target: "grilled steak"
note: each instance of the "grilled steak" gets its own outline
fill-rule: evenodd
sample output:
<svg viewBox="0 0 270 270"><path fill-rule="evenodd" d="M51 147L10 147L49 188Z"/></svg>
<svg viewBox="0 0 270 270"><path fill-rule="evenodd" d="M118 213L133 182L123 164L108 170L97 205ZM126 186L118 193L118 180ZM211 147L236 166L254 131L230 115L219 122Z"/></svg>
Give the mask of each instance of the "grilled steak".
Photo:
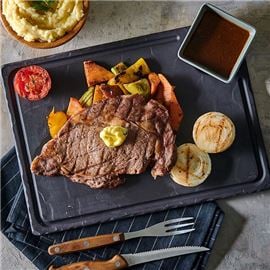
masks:
<svg viewBox="0 0 270 270"><path fill-rule="evenodd" d="M122 183L121 175L128 174L139 174L145 171L148 166L152 166L151 174L154 178L165 175L171 168L174 164L176 156L175 147L175 136L169 123L168 118L168 110L155 100L146 101L142 96L136 95L130 95L111 98L95 104L91 107L83 110L75 116L71 117L65 125L60 131L57 137L45 144L40 155L33 160L31 167L32 172L39 175L47 175L49 176L61 174L69 178L73 181L86 184L93 188L109 187L110 188L115 187ZM99 134L102 129L110 125L120 125L128 129L128 135L125 141L121 146L114 148L108 148L100 138Z"/></svg>

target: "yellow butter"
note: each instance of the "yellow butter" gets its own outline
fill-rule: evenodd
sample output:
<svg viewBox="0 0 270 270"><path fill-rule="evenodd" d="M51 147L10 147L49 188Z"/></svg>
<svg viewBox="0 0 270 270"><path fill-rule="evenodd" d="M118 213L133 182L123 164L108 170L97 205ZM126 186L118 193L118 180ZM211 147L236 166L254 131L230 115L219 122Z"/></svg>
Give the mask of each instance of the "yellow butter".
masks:
<svg viewBox="0 0 270 270"><path fill-rule="evenodd" d="M117 126L109 126L104 128L100 133L100 137L103 141L107 147L112 147L110 148L116 147L122 145L126 138L128 133L128 129L121 126Z"/></svg>

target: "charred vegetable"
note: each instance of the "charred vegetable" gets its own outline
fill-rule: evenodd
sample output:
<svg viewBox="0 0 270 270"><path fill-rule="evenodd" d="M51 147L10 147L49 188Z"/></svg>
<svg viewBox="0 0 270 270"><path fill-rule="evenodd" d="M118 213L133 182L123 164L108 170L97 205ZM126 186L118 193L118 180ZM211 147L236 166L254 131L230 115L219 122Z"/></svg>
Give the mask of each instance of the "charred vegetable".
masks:
<svg viewBox="0 0 270 270"><path fill-rule="evenodd" d="M118 85L109 85L104 84L100 85L100 88L102 92L104 97L107 98L111 98L122 95L123 93L121 89Z"/></svg>
<svg viewBox="0 0 270 270"><path fill-rule="evenodd" d="M117 84L118 87L119 85L119 87L125 95L129 95L130 94L124 86L123 84Z"/></svg>
<svg viewBox="0 0 270 270"><path fill-rule="evenodd" d="M19 69L15 75L14 80L14 88L17 93L22 97L27 99L31 101L39 100L47 96L47 95L51 88L51 79L49 73L43 68L39 66L33 65L29 66Z"/></svg>
<svg viewBox="0 0 270 270"><path fill-rule="evenodd" d="M142 95L146 97L148 97L150 93L150 86L148 80L144 78L144 79L139 80L135 82L127 84L124 84L124 86L127 90L129 93L134 94L138 94Z"/></svg>
<svg viewBox="0 0 270 270"><path fill-rule="evenodd" d="M85 61L84 64L85 75L86 77L87 83L89 87L92 86L108 81L114 77L114 76L115 75L105 68L99 65L92 61Z"/></svg>
<svg viewBox="0 0 270 270"><path fill-rule="evenodd" d="M108 98L112 98L118 96L123 95L123 91L121 89L118 85L110 85L103 84L99 85L96 85L94 93L93 103L95 103L103 100Z"/></svg>
<svg viewBox="0 0 270 270"><path fill-rule="evenodd" d="M83 109L83 108L79 101L75 98L71 97L69 103L68 108L66 113L69 117L76 114Z"/></svg>
<svg viewBox="0 0 270 270"><path fill-rule="evenodd" d="M100 87L100 85L96 85L95 88L93 100L93 103L96 103L103 100L104 98L105 100L105 97Z"/></svg>
<svg viewBox="0 0 270 270"><path fill-rule="evenodd" d="M50 113L48 117L48 125L50 134L52 138L56 137L59 131L63 126L66 123L67 119L67 115L63 112L55 112L53 107L53 109Z"/></svg>
<svg viewBox="0 0 270 270"><path fill-rule="evenodd" d="M111 68L111 72L115 75L117 75L121 73L122 72L127 69L127 66L122 62L119 63L113 67Z"/></svg>
<svg viewBox="0 0 270 270"><path fill-rule="evenodd" d="M79 100L80 104L84 107L90 107L92 105L94 93L94 87L92 86L93 87L89 87L89 88L82 96Z"/></svg>
<svg viewBox="0 0 270 270"><path fill-rule="evenodd" d="M147 64L143 58L138 59L135 63L119 74L117 75L109 81L109 84L114 85L112 84L117 84L119 83L124 84L128 83L133 82L147 75L151 72Z"/></svg>
<svg viewBox="0 0 270 270"><path fill-rule="evenodd" d="M123 85L123 84L120 83L116 84L114 80L110 80L109 82L108 80L108 85L114 86L114 85L119 87L125 95L130 94Z"/></svg>
<svg viewBox="0 0 270 270"><path fill-rule="evenodd" d="M169 82L164 75L160 74L158 74L160 81L160 83L158 87L157 94L155 99L161 103L167 108L169 113L170 123L172 127L175 132L177 131L179 127L183 117L183 112L174 92L174 88Z"/></svg>
<svg viewBox="0 0 270 270"><path fill-rule="evenodd" d="M152 72L148 75L148 77L151 87L151 96L154 96L158 88L158 86L160 82L159 76L156 73Z"/></svg>

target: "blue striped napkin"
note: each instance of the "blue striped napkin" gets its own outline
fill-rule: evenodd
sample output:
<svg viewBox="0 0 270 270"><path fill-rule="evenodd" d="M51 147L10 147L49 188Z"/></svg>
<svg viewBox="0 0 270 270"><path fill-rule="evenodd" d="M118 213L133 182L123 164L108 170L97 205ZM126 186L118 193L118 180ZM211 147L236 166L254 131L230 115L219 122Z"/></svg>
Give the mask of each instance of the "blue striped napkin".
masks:
<svg viewBox="0 0 270 270"><path fill-rule="evenodd" d="M107 259L118 253L129 253L145 251L176 246L191 245L201 245L212 248L223 219L224 214L216 204L211 202L188 207L168 210L145 215L128 218L117 221L94 225L67 231L40 236L35 236L31 233L19 170L16 154L13 148L1 161L1 173L2 177L1 186L1 230L8 239L27 257L35 264L38 269L47 269L49 265L53 264L59 266L79 261L99 259ZM122 232L138 230L162 221L174 218L191 216L195 217L196 225L196 231L189 234L171 237L155 238L143 238L130 240L124 243L95 250L82 252L60 256L49 256L46 249L51 245L60 242L83 237L114 232ZM205 269L210 252L194 254L149 263L132 267L135 270L194 270Z"/></svg>

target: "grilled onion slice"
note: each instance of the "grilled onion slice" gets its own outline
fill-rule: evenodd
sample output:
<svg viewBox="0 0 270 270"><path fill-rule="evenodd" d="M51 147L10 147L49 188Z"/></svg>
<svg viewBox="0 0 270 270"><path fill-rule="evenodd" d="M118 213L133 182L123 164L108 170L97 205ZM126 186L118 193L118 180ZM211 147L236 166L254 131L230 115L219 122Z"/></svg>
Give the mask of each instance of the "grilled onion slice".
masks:
<svg viewBox="0 0 270 270"><path fill-rule="evenodd" d="M175 165L172 169L170 173L172 179L178 184L189 187L193 187L198 185L202 183L209 175L211 171L211 160L208 154L200 149L194 144L188 143L182 145L177 148L177 161Z"/></svg>
<svg viewBox="0 0 270 270"><path fill-rule="evenodd" d="M210 112L205 114L204 114L197 119L194 125L193 130L193 138L197 146L202 150L209 153L219 153L224 151L229 148L232 144L235 138L235 127L233 123L230 118L223 114L219 112Z"/></svg>

